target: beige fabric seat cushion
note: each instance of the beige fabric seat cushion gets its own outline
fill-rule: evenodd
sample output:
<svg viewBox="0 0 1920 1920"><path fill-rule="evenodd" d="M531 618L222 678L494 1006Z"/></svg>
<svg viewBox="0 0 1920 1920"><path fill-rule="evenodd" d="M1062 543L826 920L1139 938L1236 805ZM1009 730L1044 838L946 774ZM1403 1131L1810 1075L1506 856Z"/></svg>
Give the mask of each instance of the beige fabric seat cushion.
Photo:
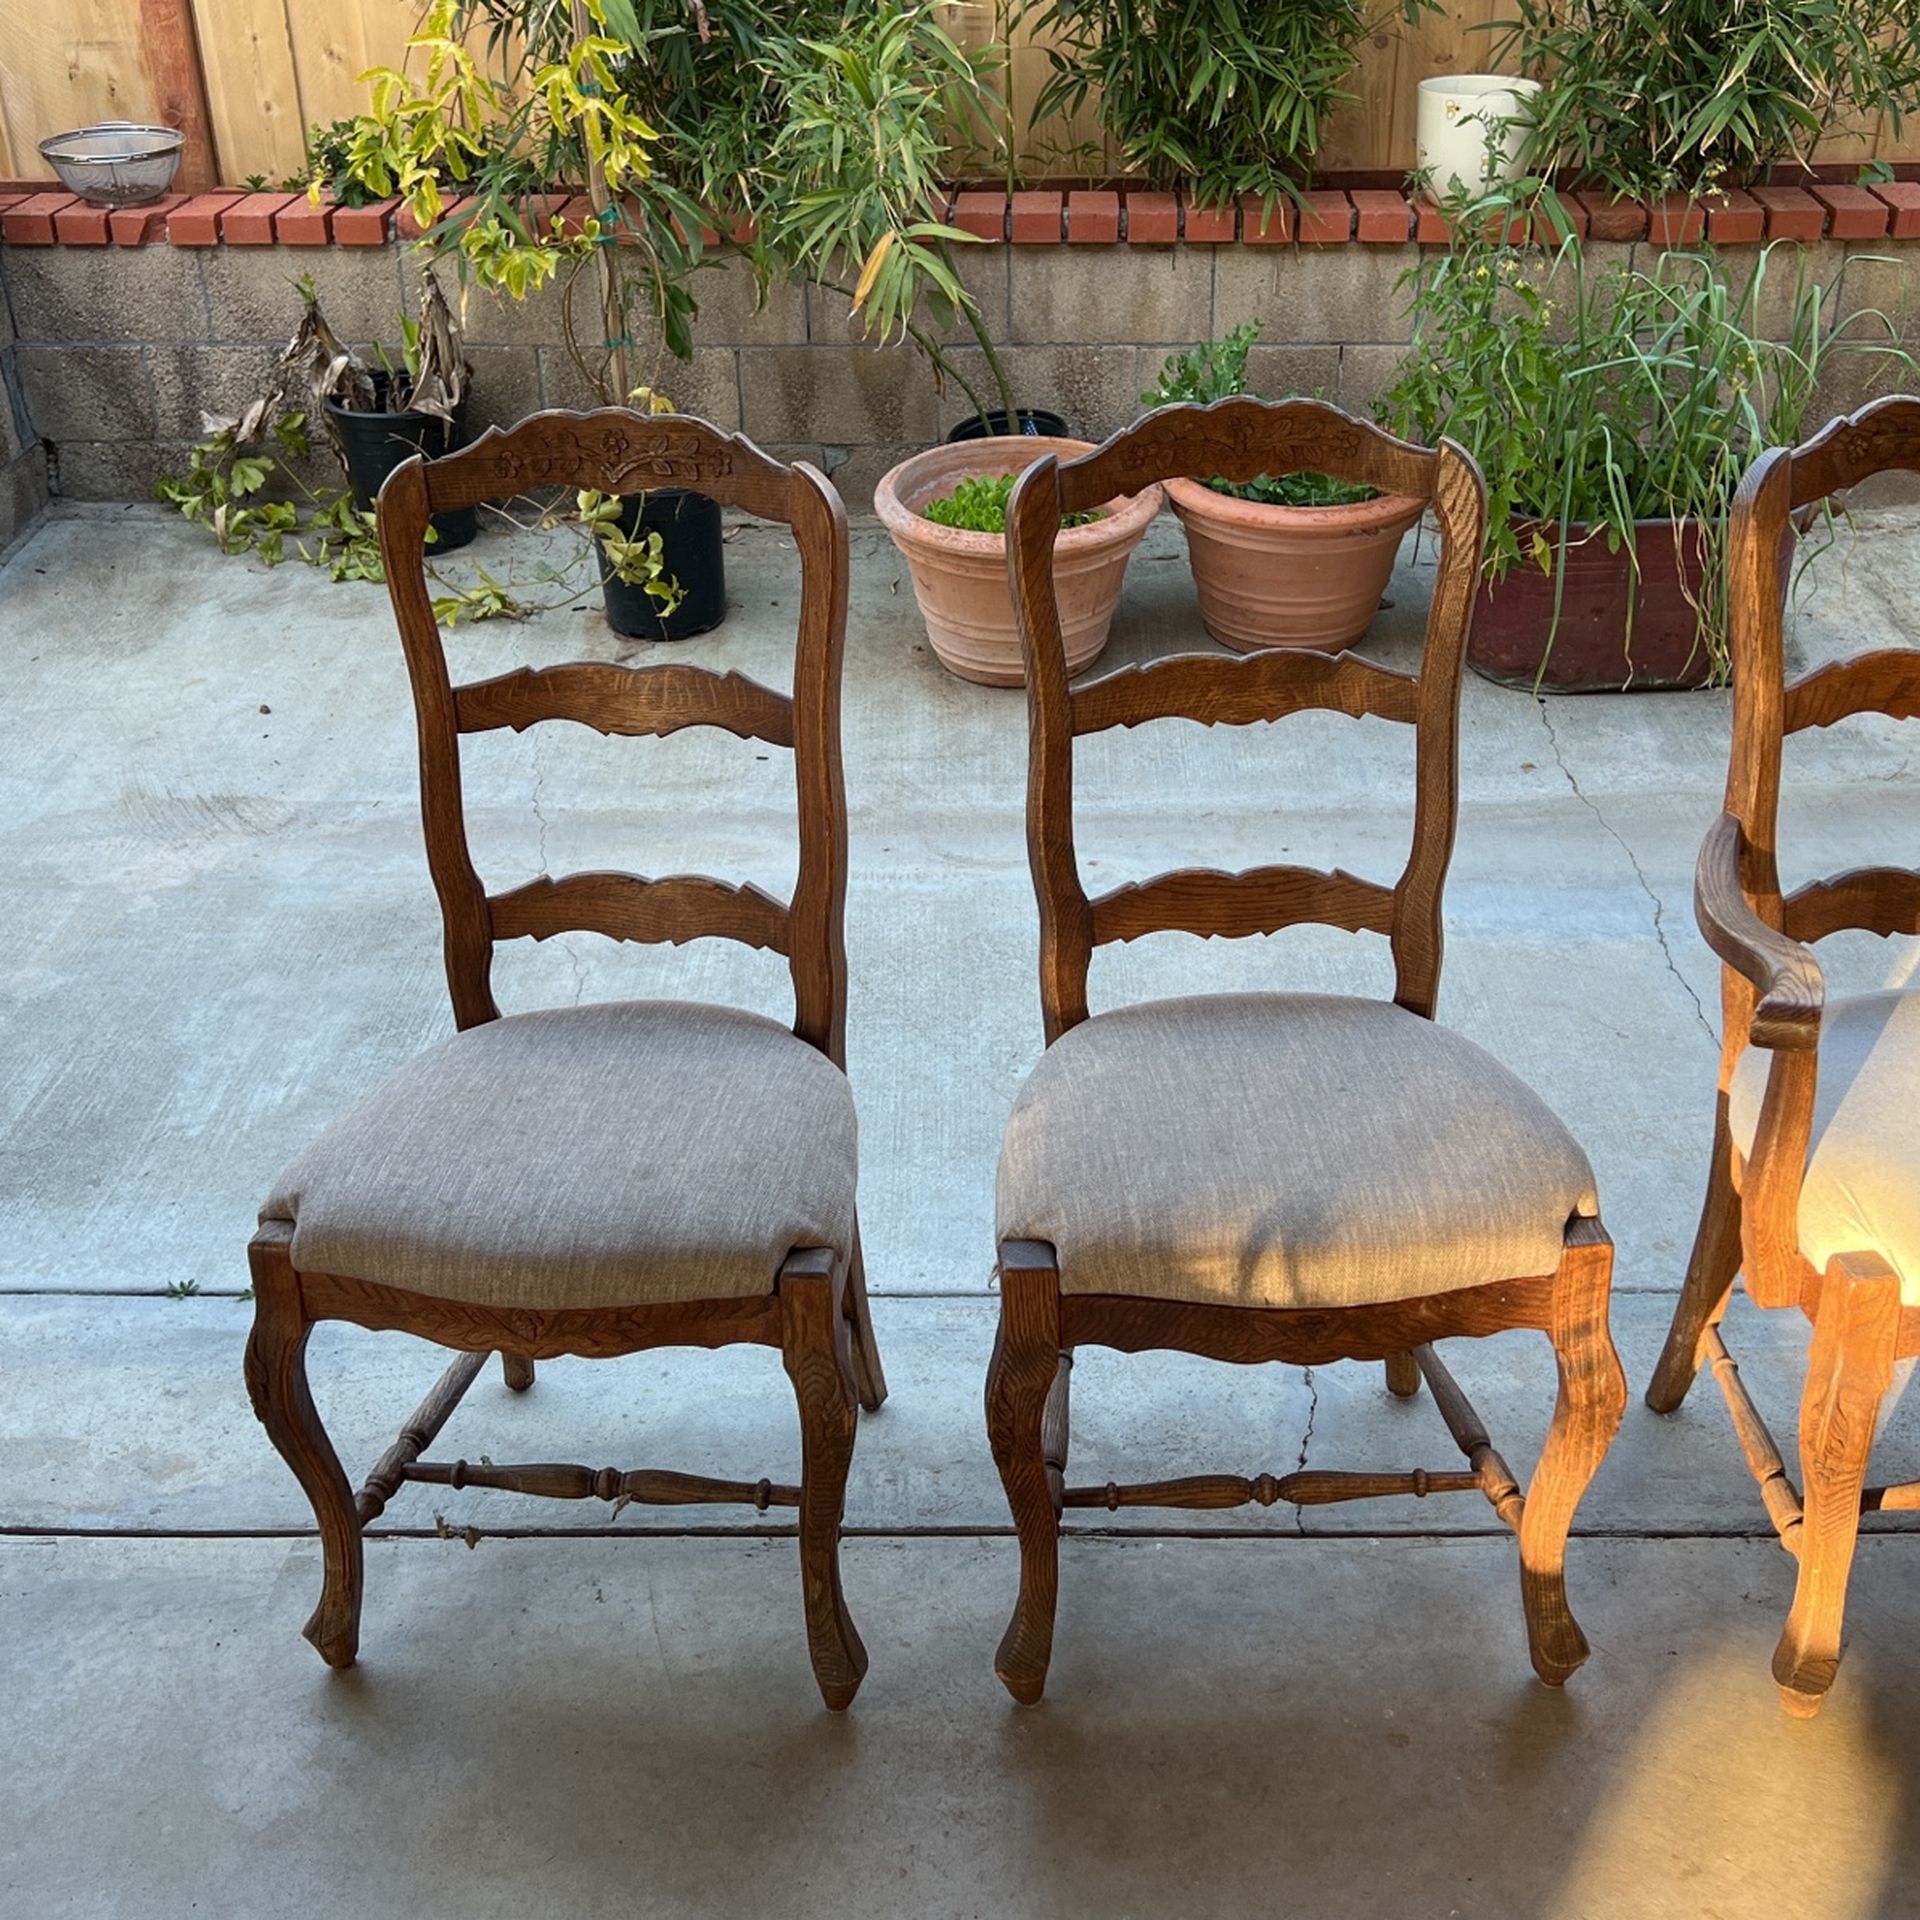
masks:
<svg viewBox="0 0 1920 1920"><path fill-rule="evenodd" d="M498 1307L576 1308L766 1295L789 1251L818 1246L849 1254L854 1230L857 1120L846 1076L817 1050L772 1021L730 1008L675 1002L628 1002L510 1016L457 1034L411 1062L331 1128L283 1172L260 1218L293 1221L292 1256L296 1269L350 1276L417 1292Z"/></svg>
<svg viewBox="0 0 1920 1920"><path fill-rule="evenodd" d="M1798 1214L1801 1248L1815 1269L1823 1269L1836 1254L1876 1252L1900 1275L1903 1301L1920 1305L1920 1124L1920 991L1885 991L1831 1000L1822 1019L1813 1128ZM1768 1050L1751 1046L1742 1054L1729 1087L1729 1125L1742 1157L1751 1153L1772 1056Z"/></svg>
<svg viewBox="0 0 1920 1920"><path fill-rule="evenodd" d="M998 1168L998 1235L1050 1242L1058 1252L1062 1291L1258 1307L1328 1307L1385 1303L1554 1271L1570 1216L1598 1212L1593 1176L1585 1155L1542 1100L1466 1039L1387 1002L1333 996L1280 994L1195 997L1145 1003L1091 1018L1050 1047L1016 1100Z"/></svg>

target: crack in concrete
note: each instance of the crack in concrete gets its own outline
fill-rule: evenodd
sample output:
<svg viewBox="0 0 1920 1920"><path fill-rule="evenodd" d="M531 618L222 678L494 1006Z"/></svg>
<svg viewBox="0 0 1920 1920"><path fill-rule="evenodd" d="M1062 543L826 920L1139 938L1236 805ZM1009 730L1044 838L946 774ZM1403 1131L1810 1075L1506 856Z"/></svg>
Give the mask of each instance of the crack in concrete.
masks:
<svg viewBox="0 0 1920 1920"><path fill-rule="evenodd" d="M543 804L545 776L540 749L540 739L537 732L530 743L532 774L531 806L538 828L538 857L541 872L551 878L552 872L548 849L548 823ZM584 1004L586 990L585 964L567 936L563 936L563 945L574 979L574 1005Z"/></svg>
<svg viewBox="0 0 1920 1920"><path fill-rule="evenodd" d="M1717 1054L1720 1048L1720 1037L1695 990L1677 966L1664 927L1665 908L1656 890L1652 887L1630 843L1607 818L1596 802L1584 791L1565 758L1544 697L1535 700L1556 763L1570 789L1627 857L1637 882L1653 908L1653 931L1668 970L1690 1001L1699 1024Z"/></svg>
<svg viewBox="0 0 1920 1920"><path fill-rule="evenodd" d="M1303 1380L1309 1394L1309 1407L1296 1462L1295 1472L1306 1469L1317 1417L1319 1395L1314 1367L1303 1368ZM1295 1506L1295 1527L1298 1534L1305 1538L1304 1507L1296 1501Z"/></svg>

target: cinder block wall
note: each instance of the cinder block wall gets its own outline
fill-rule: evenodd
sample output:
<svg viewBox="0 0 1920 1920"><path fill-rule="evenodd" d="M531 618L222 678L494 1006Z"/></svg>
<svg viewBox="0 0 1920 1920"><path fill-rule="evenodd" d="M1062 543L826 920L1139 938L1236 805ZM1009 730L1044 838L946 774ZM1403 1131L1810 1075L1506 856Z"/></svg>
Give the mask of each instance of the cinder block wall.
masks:
<svg viewBox="0 0 1920 1920"><path fill-rule="evenodd" d="M11 489L30 510L40 470L57 496L88 500L144 499L160 474L180 469L207 413L235 415L262 389L299 316L293 278L311 273L337 332L357 345L399 342L401 313L413 311L414 251L395 245L11 245L0 249L0 278L18 341L0 348L15 403L0 419L0 538ZM1409 338L1401 279L1430 253L1409 239L1399 244L985 244L965 250L962 267L1023 404L1054 408L1091 440L1124 426L1166 354L1257 318L1265 329L1250 368L1257 391L1314 393L1364 413L1390 379ZM701 270L694 359L661 364L658 381L681 409L747 433L779 458L807 457L833 474L853 512L869 510L875 479L896 461L938 439L968 408L957 385L940 392L925 361L910 347L865 344L840 295L776 285L762 305L746 267L736 259ZM476 425L511 421L540 407L591 405L590 391L568 348L564 297L554 288L516 304L475 292L465 303ZM1898 315L1914 343L1917 275L1895 256L1912 250L1822 237L1806 246L1807 271L1825 283L1847 270L1850 296ZM1816 422L1899 383L1889 371L1852 363L1822 396ZM961 374L986 394L984 355L960 329L953 354ZM1652 243L1590 240L1595 264L1652 254ZM590 339L595 301L584 277L575 298ZM1747 271L1752 249L1728 255L1731 271Z"/></svg>
<svg viewBox="0 0 1920 1920"><path fill-rule="evenodd" d="M0 553L4 551L42 510L48 498L48 464L38 445L19 383L15 331L4 292L0 287Z"/></svg>

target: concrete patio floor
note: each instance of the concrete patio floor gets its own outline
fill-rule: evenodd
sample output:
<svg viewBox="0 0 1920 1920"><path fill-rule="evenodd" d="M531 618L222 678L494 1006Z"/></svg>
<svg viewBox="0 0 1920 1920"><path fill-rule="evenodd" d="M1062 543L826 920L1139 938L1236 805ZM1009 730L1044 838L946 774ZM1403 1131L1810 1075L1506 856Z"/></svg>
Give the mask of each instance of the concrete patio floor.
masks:
<svg viewBox="0 0 1920 1920"><path fill-rule="evenodd" d="M297 1636L320 1578L306 1506L245 1404L245 1238L274 1171L351 1101L451 1024L418 828L410 704L384 594L221 558L174 517L135 508L64 512L0 567L0 1390L0 1916L1045 1915L1897 1916L1920 1906L1920 1535L1877 1517L1856 1566L1846 1665L1819 1720L1786 1719L1766 1670L1792 1584L1710 1385L1669 1421L1639 1405L1687 1252L1706 1158L1719 1030L1717 969L1691 922L1691 866L1725 777L1724 695L1534 699L1468 678L1442 1016L1527 1077L1588 1147L1619 1256L1614 1324L1636 1398L1577 1522L1569 1586L1596 1657L1559 1695L1528 1672L1511 1541L1474 1498L1074 1521L1047 1703L1016 1710L991 1676L1016 1560L978 1409L993 1321L990 1189L1000 1126L1041 1041L1022 815L1023 702L951 680L932 659L891 544L856 526L844 726L852 834L850 1070L862 1114L862 1217L893 1399L862 1425L849 1494L846 1584L873 1666L849 1716L822 1711L805 1660L792 1541L748 1512L575 1506L411 1487L374 1530L360 1668L332 1676ZM1386 725L1308 714L1275 729L1146 728L1081 745L1082 857L1103 885L1178 863L1240 867L1282 857L1391 878L1406 849L1411 740ZM785 891L794 866L788 757L705 732L655 744L550 728L467 743L475 852L496 889L547 865L713 871ZM1455 1463L1430 1401L1391 1402L1373 1368L1243 1371L1089 1352L1075 1375L1074 1478ZM434 1452L791 1476L798 1432L776 1355L739 1351L550 1363L524 1399L484 1375ZM1785 847L1790 876L1915 855L1914 735L1872 718L1792 744ZM503 1007L672 991L788 1013L782 962L719 944L620 950L582 936L500 952ZM1235 945L1162 935L1096 957L1094 1002L1251 985L1384 990L1384 942L1304 928ZM1920 511L1876 510L1809 572L1792 642L1798 662L1912 640L1920 592ZM327 1327L314 1339L314 1390L357 1479L439 1368L419 1343ZM733 536L730 622L676 654L786 681L796 573L784 538L751 528ZM1515 1468L1531 1468L1553 1399L1545 1343L1511 1334L1451 1356ZM1203 644L1178 530L1162 523L1135 560L1106 666ZM589 612L456 633L457 677L579 656L639 660ZM1736 1348L1783 1437L1791 1435L1805 1328L1735 1303ZM1410 545L1367 651L1412 661L1432 570ZM1915 945L1842 935L1823 949L1837 991L1908 979ZM1895 1478L1912 1422L1897 1412L1882 1446Z"/></svg>

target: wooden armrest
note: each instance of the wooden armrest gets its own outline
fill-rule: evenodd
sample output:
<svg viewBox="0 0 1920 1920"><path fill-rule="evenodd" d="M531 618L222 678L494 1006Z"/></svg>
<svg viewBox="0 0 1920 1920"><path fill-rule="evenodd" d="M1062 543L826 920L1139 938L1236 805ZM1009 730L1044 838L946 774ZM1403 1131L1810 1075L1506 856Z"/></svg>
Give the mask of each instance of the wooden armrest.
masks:
<svg viewBox="0 0 1920 1920"><path fill-rule="evenodd" d="M1708 832L1697 862L1694 899L1697 923L1709 947L1755 987L1759 995L1749 1033L1750 1044L1774 1050L1811 1050L1818 1044L1824 1000L1824 976L1813 950L1767 924L1754 912L1742 885L1743 828L1735 817L1723 812Z"/></svg>

